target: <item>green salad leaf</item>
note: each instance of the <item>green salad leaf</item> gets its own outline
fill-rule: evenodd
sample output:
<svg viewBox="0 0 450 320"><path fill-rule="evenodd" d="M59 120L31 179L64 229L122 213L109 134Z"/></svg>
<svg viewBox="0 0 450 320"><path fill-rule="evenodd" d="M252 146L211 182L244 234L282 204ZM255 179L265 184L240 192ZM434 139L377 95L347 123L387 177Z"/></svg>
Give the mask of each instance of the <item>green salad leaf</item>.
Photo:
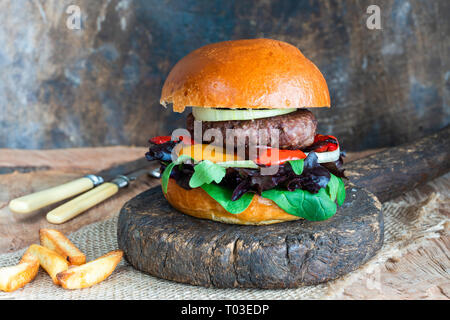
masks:
<svg viewBox="0 0 450 320"><path fill-rule="evenodd" d="M345 186L343 180L340 178L338 178L339 184L337 195L337 204L340 206L342 206L345 200L346 195Z"/></svg>
<svg viewBox="0 0 450 320"><path fill-rule="evenodd" d="M168 165L167 166L164 171L161 177L161 182L162 188L164 193L167 193L168 183L170 176L171 173L173 169L176 165L180 164L189 159L192 159L192 157L185 155L181 155L174 161Z"/></svg>
<svg viewBox="0 0 450 320"><path fill-rule="evenodd" d="M296 160L288 161L292 168L292 169L296 175L301 175L303 171L304 167L304 159L299 159L301 160Z"/></svg>
<svg viewBox="0 0 450 320"><path fill-rule="evenodd" d="M345 185L342 179L337 177L332 174L330 174L330 180L326 188L326 190L330 197L333 202L336 201L339 206L342 206L345 200L346 194L345 189Z"/></svg>
<svg viewBox="0 0 450 320"><path fill-rule="evenodd" d="M333 202L335 201L338 193L339 186L339 182L340 178L337 177L332 174L330 174L330 180L327 186L326 185L326 190L330 197Z"/></svg>
<svg viewBox="0 0 450 320"><path fill-rule="evenodd" d="M336 204L330 197L324 188L321 188L317 194L313 194L307 191L299 189L292 191L274 189L262 192L262 196L275 202L283 210L290 214L304 218L310 221L319 221L328 219L336 213L337 208Z"/></svg>
<svg viewBox="0 0 450 320"><path fill-rule="evenodd" d="M213 183L205 184L200 187L224 208L228 212L233 214L237 214L245 211L250 204L254 196L254 193L247 193L243 195L240 199L233 201L231 200L232 192L230 189Z"/></svg>
<svg viewBox="0 0 450 320"><path fill-rule="evenodd" d="M194 173L191 178L188 185L192 188L196 188L201 186L205 184L209 184L214 181L214 182L219 183L221 182L226 173L226 169L221 166L216 164L209 160L203 160L194 166Z"/></svg>

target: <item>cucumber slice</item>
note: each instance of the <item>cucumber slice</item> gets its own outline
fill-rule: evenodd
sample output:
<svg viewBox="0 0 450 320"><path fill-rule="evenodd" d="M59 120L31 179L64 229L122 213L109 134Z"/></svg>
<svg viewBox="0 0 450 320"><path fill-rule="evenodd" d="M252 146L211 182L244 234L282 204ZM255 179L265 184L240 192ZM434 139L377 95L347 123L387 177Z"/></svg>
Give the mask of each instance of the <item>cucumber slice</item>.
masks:
<svg viewBox="0 0 450 320"><path fill-rule="evenodd" d="M239 168L247 168L258 169L259 167L256 163L251 160L238 160L236 161L232 161L220 162L216 163L216 164L226 168L230 167Z"/></svg>
<svg viewBox="0 0 450 320"><path fill-rule="evenodd" d="M272 117L287 114L298 110L294 108L284 109L246 109L242 110L234 109L203 108L199 107L193 107L192 112L195 120L202 121L219 121L242 120L250 120L255 119Z"/></svg>

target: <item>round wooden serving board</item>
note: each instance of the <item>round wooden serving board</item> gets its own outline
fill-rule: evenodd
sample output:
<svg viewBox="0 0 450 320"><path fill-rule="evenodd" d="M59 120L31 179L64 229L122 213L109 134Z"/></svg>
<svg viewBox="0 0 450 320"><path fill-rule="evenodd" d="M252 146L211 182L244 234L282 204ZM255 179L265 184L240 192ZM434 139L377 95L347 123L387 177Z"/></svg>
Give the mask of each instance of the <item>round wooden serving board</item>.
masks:
<svg viewBox="0 0 450 320"><path fill-rule="evenodd" d="M374 195L362 188L349 184L347 188L347 198L344 204L331 219L319 222L312 222L303 220L281 223L265 226L253 226L231 225L192 217L179 212L170 206L164 197L160 187L149 189L127 202L121 210L118 223L118 245L125 253L125 257L135 268L160 278L201 286L225 288L237 287L248 288L290 288L321 283L351 272L370 259L381 248L383 241L383 219L380 203Z"/></svg>

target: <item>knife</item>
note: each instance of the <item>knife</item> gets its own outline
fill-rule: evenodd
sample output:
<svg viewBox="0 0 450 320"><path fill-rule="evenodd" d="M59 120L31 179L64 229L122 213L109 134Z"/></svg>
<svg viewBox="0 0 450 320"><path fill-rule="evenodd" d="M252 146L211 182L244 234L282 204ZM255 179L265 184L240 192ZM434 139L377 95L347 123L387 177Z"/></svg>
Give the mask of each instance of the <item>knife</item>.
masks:
<svg viewBox="0 0 450 320"><path fill-rule="evenodd" d="M79 196L48 212L46 217L48 222L55 224L61 224L75 217L94 206L116 194L121 189L128 186L131 182L135 180L140 176L146 173L154 177L158 177L159 170L154 169L149 171L149 167L148 168L140 169L127 175L119 175L109 182L106 182Z"/></svg>
<svg viewBox="0 0 450 320"><path fill-rule="evenodd" d="M14 199L9 203L9 207L12 212L26 214L71 197L91 189L101 184L105 181L110 181L120 175L126 175L131 172L150 167L149 161L145 158L141 158L136 160L120 164L120 165L101 171L95 174L89 174L83 177L61 185L34 193L18 198Z"/></svg>

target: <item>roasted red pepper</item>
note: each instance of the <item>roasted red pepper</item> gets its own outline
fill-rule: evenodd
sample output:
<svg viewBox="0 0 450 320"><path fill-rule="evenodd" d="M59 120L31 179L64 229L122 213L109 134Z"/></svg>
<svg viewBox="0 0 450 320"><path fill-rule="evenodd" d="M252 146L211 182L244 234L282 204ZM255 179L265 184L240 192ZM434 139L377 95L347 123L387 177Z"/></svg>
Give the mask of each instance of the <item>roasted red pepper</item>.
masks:
<svg viewBox="0 0 450 320"><path fill-rule="evenodd" d="M338 141L334 136L328 135L323 135L317 134L314 140L314 144L320 142L326 142L325 144L313 150L316 152L320 152L335 151L338 147Z"/></svg>
<svg viewBox="0 0 450 320"><path fill-rule="evenodd" d="M172 137L170 136L156 136L148 141L154 144L162 144L172 140ZM195 144L195 141L188 136L180 136L179 138L178 136L178 141L182 141L184 144L189 145Z"/></svg>
<svg viewBox="0 0 450 320"><path fill-rule="evenodd" d="M258 158L254 162L259 165L264 165L268 166L275 165L279 165L292 160L297 160L306 158L305 153L300 150L282 150L274 148L269 148L267 149L260 149L260 154Z"/></svg>
<svg viewBox="0 0 450 320"><path fill-rule="evenodd" d="M193 139L189 136L180 136L179 139L184 143L182 144L188 145L192 145L196 144L195 140Z"/></svg>
<svg viewBox="0 0 450 320"><path fill-rule="evenodd" d="M171 136L158 136L150 139L149 142L153 143L154 144L162 144L167 142L171 140Z"/></svg>

